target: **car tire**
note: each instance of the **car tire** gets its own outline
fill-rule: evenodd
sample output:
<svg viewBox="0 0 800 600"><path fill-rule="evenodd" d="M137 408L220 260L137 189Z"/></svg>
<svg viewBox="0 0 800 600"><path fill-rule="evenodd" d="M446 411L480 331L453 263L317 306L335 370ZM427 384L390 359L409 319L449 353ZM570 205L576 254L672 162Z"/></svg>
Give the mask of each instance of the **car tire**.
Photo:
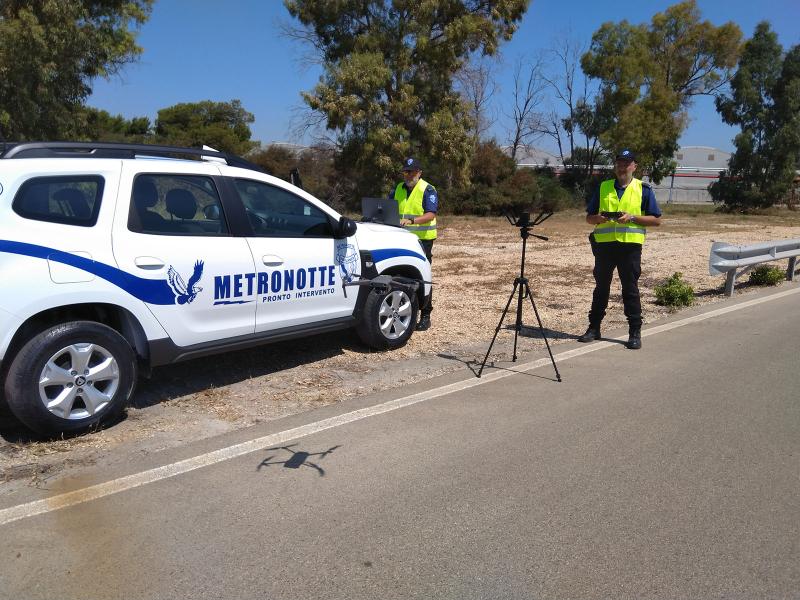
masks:
<svg viewBox="0 0 800 600"><path fill-rule="evenodd" d="M87 321L73 321L53 326L29 339L13 359L6 378L4 389L9 408L21 422L36 432L46 435L81 433L119 418L133 392L138 374L136 356L129 343L115 330L99 323Z"/></svg>
<svg viewBox="0 0 800 600"><path fill-rule="evenodd" d="M416 294L410 294L405 291L397 290L383 292L376 289L368 294L357 330L360 339L369 347L380 350L390 350L404 346L416 327L418 308L418 300Z"/></svg>

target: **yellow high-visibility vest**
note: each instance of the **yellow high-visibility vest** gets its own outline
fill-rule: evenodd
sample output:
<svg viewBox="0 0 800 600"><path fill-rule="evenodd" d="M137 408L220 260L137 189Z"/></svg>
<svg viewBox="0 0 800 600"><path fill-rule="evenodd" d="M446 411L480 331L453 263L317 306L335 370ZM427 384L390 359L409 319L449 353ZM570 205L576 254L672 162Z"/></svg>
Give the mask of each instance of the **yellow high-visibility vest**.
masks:
<svg viewBox="0 0 800 600"><path fill-rule="evenodd" d="M599 193L599 212L625 212L634 216L641 216L642 192L642 181L634 178L626 188L621 198L617 195L614 178L601 182ZM619 242L644 244L646 232L646 228L642 225L629 222L624 224L613 221L597 224L593 234L596 242Z"/></svg>
<svg viewBox="0 0 800 600"><path fill-rule="evenodd" d="M423 202L424 192L429 184L420 178L409 196L403 183L398 184L395 190L394 198L398 203L400 218L411 219L424 215ZM436 239L437 235L436 218L427 223L419 225L406 225L407 229L416 234L421 240L431 240Z"/></svg>

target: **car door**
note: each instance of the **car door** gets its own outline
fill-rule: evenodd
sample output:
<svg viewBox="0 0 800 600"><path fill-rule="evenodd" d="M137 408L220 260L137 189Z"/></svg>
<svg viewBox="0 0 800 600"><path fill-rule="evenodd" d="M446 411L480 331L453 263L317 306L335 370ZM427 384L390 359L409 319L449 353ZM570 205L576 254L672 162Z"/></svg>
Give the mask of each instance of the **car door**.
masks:
<svg viewBox="0 0 800 600"><path fill-rule="evenodd" d="M234 185L249 218L254 234L247 239L252 251L257 273L255 285L256 299L256 333L288 327L298 326L350 316L354 311L358 289L350 287L345 293L342 283L358 275L359 263L358 248L354 237L336 240L333 235L334 216L312 201L279 185L253 179L235 178Z"/></svg>
<svg viewBox="0 0 800 600"><path fill-rule="evenodd" d="M220 199L218 166L186 161L153 160L144 165L145 158L124 164L113 239L115 257L121 269L137 280L142 299L176 344L183 347L253 334L255 326L255 299L219 299L218 286L232 278L241 281L253 276L255 266L245 237L233 237Z"/></svg>

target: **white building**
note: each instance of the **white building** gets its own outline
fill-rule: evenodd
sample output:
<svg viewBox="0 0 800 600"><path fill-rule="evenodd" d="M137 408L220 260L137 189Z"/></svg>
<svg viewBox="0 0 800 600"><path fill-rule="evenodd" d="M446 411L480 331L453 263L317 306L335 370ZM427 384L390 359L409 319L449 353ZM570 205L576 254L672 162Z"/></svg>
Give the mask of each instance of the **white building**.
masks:
<svg viewBox="0 0 800 600"><path fill-rule="evenodd" d="M658 184L652 184L659 203L705 203L713 201L707 189L709 184L717 180L720 172L727 168L731 153L720 149L706 146L681 146L674 155L677 166L674 175L667 177Z"/></svg>
<svg viewBox="0 0 800 600"><path fill-rule="evenodd" d="M674 155L677 166L675 173L667 177L658 184L652 184L659 203L711 203L712 199L707 189L709 184L718 179L720 171L726 170L732 153L717 148L706 146L681 146ZM518 149L517 160L518 166L532 168L549 166L557 172L563 172L564 166L559 157L548 151L531 146Z"/></svg>
<svg viewBox="0 0 800 600"><path fill-rule="evenodd" d="M531 146L520 146L517 151L516 160L518 166L530 168L545 167L549 167L553 168L557 171L563 170L563 165L560 157L552 153L542 149ZM505 150L510 154L510 148L506 146Z"/></svg>

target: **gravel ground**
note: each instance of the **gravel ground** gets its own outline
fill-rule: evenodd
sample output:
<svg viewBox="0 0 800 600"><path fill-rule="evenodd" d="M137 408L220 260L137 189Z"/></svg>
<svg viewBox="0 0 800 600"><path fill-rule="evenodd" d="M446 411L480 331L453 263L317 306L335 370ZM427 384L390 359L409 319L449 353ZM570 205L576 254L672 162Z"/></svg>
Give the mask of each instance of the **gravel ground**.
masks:
<svg viewBox="0 0 800 600"><path fill-rule="evenodd" d="M389 353L368 352L353 333L336 334L261 347L156 369L151 380L141 380L125 419L104 430L69 439L53 441L35 440L6 413L0 413L0 495L22 485L46 486L80 465L124 463L132 453L152 453L199 439L336 402L463 368L465 363L482 360L518 273L521 249L520 231L501 218L441 217L440 234L434 249L434 297L433 328L415 334L405 348ZM800 214L784 211L765 216L717 215L695 208L667 207L663 226L651 231L643 252L643 273L640 281L645 327L669 313L669 309L655 304L654 287L678 270L693 287L700 304L721 300L724 277L708 275L708 256L712 240L746 244L773 239L800 238ZM591 272L593 262L587 239L590 228L579 211L567 211L550 218L533 231L550 238L547 242L529 238L526 271L548 338L556 345L579 335L585 330L593 283ZM605 329L625 328L619 286L615 277ZM510 360L513 331L501 331L492 353L492 360ZM544 347L537 329L526 327L520 339L519 354ZM523 315L526 326L535 325L535 315L528 304ZM512 306L504 324L511 325L516 305ZM737 293L749 291L745 282Z"/></svg>

